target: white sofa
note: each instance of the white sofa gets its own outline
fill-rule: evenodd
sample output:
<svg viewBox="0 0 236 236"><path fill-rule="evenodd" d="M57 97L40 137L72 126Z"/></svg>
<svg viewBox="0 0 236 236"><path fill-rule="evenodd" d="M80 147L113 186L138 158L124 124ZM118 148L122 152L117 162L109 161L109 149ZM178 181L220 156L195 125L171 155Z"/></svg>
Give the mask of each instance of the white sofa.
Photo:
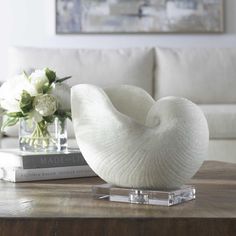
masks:
<svg viewBox="0 0 236 236"><path fill-rule="evenodd" d="M210 142L208 159L218 160L232 162L236 162L236 49L219 49L192 48L186 49L157 48L144 48L97 50L99 49L50 49L28 48L11 48L9 51L9 77L25 70L27 71L37 68L49 67L55 70L59 76L72 75L72 79L67 82L72 86L79 83L89 83L98 85L103 87L112 86L119 84L129 84L141 87L151 94L156 99L165 96L179 96L188 98L199 105L205 114L208 121L210 133ZM6 133L7 137L2 138L1 143L2 148L17 146L17 127L8 129ZM70 139L69 144L72 146L77 146L71 126L69 123L69 135Z"/></svg>

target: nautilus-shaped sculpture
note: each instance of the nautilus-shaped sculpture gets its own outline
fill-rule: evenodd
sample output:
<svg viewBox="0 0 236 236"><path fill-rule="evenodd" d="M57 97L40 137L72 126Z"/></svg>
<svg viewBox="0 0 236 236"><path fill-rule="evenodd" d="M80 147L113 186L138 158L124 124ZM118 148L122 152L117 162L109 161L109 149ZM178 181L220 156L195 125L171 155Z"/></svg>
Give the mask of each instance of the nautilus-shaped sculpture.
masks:
<svg viewBox="0 0 236 236"><path fill-rule="evenodd" d="M190 179L200 167L207 154L209 138L209 134L207 122L202 112L199 107L187 99L174 97L166 97L154 102L151 96L142 89L137 87L125 85L107 89L104 90L98 87L91 85L83 84L72 87L72 118L77 142L85 159L94 172L108 183L123 187L150 189L174 189L180 187Z"/></svg>

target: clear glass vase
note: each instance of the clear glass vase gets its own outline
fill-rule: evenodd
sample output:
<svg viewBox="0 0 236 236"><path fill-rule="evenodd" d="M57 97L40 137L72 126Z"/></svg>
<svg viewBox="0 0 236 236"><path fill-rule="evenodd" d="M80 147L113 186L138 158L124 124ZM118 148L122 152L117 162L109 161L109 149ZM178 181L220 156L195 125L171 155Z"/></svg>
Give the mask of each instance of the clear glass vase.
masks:
<svg viewBox="0 0 236 236"><path fill-rule="evenodd" d="M19 144L20 150L24 151L39 152L48 152L65 151L67 148L67 139L66 118L63 122L56 117L52 123L44 121L38 122L38 123L30 119L27 120L23 119L20 120L19 135Z"/></svg>

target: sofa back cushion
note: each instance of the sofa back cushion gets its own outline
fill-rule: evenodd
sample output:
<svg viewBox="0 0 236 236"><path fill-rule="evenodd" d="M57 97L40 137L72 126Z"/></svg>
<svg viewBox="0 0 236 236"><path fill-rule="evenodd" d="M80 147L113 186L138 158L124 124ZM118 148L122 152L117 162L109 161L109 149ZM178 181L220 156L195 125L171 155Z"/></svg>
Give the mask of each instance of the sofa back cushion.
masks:
<svg viewBox="0 0 236 236"><path fill-rule="evenodd" d="M157 99L166 96L178 96L185 97L196 103L204 104L213 104L236 103L236 49L226 49L222 48L216 49L194 48L178 49L156 48L156 67L154 85L154 91L155 89L154 97Z"/></svg>
<svg viewBox="0 0 236 236"><path fill-rule="evenodd" d="M20 48L11 48L9 51L9 76L11 76L20 73L24 70L28 71L36 68L40 69L48 67L56 71L59 77L70 75L73 77L67 83L72 86L81 83L94 84L102 87L106 87L123 84L128 84L137 86L142 88L152 95L153 89L153 84L154 50L146 48L112 49L72 49Z"/></svg>

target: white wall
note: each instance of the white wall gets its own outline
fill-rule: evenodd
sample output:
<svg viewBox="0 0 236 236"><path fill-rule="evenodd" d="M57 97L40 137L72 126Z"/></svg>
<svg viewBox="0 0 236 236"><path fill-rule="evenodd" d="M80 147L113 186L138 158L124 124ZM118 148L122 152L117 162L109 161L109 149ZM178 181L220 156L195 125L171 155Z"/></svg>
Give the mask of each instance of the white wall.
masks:
<svg viewBox="0 0 236 236"><path fill-rule="evenodd" d="M1 5L0 12L0 28L1 32L0 39L0 81L5 80L7 73L7 48L12 45L19 46L55 47L75 47L98 48L102 48L151 46L155 45L173 47L188 47L192 46L197 47L232 47L236 46L236 0L225 0L225 19L226 31L224 34L214 35L194 34L196 35L163 35L159 34L143 35L58 35L55 34L55 8L54 4L55 0L0 0Z"/></svg>

